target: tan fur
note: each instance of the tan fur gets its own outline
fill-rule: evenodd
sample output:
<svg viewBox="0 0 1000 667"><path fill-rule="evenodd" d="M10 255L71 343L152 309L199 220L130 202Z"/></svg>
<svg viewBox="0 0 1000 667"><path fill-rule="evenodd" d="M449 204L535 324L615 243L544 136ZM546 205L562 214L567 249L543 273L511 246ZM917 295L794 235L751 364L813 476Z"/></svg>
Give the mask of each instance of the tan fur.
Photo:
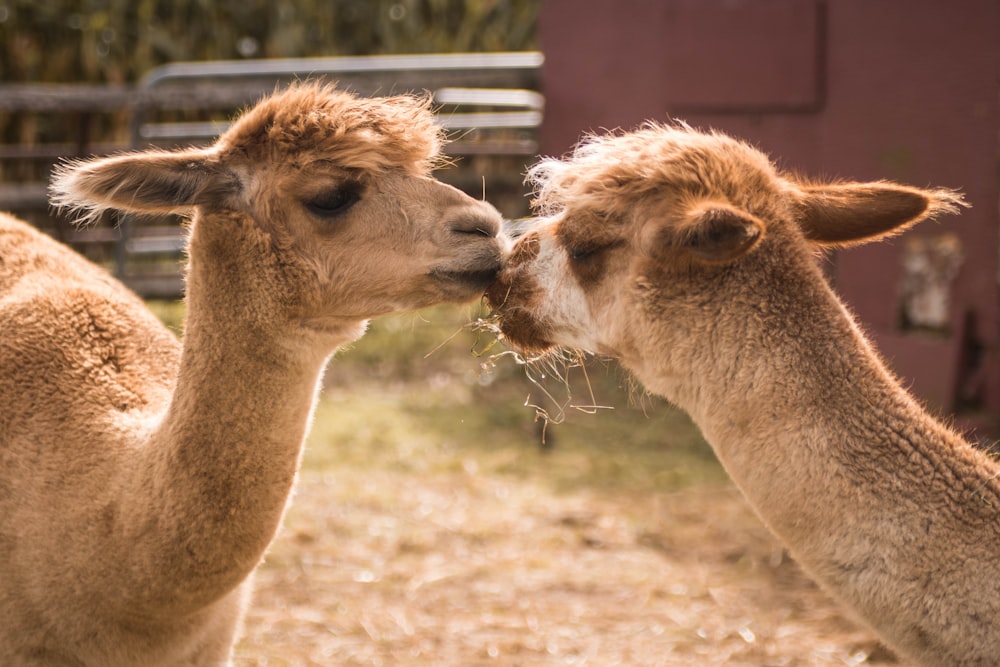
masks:
<svg viewBox="0 0 1000 667"><path fill-rule="evenodd" d="M616 356L650 389L688 410L756 511L812 575L902 654L923 666L996 665L1000 659L1000 464L927 415L892 376L822 276L814 259L817 245L847 245L892 234L930 216L953 211L963 203L956 193L884 183L810 184L777 171L763 154L736 140L683 127L649 125L633 133L590 138L566 161L546 160L533 169L541 217L517 243L499 280L487 291L508 340L537 354L558 345Z"/></svg>
<svg viewBox="0 0 1000 667"><path fill-rule="evenodd" d="M360 336L370 316L476 297L495 275L501 260L498 213L426 175L441 145L438 131L424 101L405 98L366 100L308 83L278 93L248 112L211 148L118 156L67 166L54 182L55 201L93 215L109 207L141 212L191 210L185 336L180 344L132 294L102 270L19 221L0 214L0 665L93 666L227 665L249 590L249 578L278 528L296 476L303 441L325 362L338 347Z"/></svg>

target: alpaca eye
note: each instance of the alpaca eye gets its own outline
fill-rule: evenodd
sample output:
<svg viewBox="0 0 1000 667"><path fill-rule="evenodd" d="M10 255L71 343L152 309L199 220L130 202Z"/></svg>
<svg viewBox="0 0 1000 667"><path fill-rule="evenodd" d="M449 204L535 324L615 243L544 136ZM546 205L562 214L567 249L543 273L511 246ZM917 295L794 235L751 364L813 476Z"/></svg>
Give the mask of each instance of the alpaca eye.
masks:
<svg viewBox="0 0 1000 667"><path fill-rule="evenodd" d="M568 245L567 252L572 262L582 263L598 259L607 253L623 245L622 239L605 239L593 241L578 246Z"/></svg>
<svg viewBox="0 0 1000 667"><path fill-rule="evenodd" d="M594 257L604 250L605 248L601 246L586 246L584 247L574 248L569 250L569 254L571 259L576 262L582 262Z"/></svg>
<svg viewBox="0 0 1000 667"><path fill-rule="evenodd" d="M328 218L337 216L347 211L360 199L360 193L357 188L349 187L333 189L305 202L305 207L313 214L319 217Z"/></svg>

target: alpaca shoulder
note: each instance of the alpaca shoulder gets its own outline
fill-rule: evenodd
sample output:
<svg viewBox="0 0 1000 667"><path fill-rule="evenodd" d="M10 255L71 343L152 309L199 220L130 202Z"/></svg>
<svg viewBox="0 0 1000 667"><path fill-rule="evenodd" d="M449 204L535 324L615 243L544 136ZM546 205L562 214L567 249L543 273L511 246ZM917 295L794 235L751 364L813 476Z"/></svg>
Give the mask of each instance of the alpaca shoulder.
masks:
<svg viewBox="0 0 1000 667"><path fill-rule="evenodd" d="M0 396L7 407L8 419L44 419L47 414L58 423L81 418L81 412L104 413L111 409L122 412L163 402L169 394L179 360L179 342L147 309L142 301L102 269L83 260L72 251L26 225L0 215L0 374Z"/></svg>

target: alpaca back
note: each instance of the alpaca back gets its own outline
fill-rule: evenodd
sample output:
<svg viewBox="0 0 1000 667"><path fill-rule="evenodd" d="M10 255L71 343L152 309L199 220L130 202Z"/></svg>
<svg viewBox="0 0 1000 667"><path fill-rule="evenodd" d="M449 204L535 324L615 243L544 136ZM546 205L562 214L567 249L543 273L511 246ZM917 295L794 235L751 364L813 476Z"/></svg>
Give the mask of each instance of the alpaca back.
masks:
<svg viewBox="0 0 1000 667"><path fill-rule="evenodd" d="M102 562L99 545L102 517L109 523L116 509L109 500L122 483L122 449L137 446L140 438L167 406L179 359L179 342L132 293L102 269L24 223L0 213L0 618L32 623L22 628L0 622L0 648L17 644L11 639L65 623L60 614L89 603L98 618L102 604L95 600L74 599L72 587L50 585L57 573L73 570L83 561ZM81 591L92 587L87 568L82 568Z"/></svg>
<svg viewBox="0 0 1000 667"><path fill-rule="evenodd" d="M99 415L164 409L176 372L180 348L177 339L153 316L140 299L102 269L24 223L0 213L0 397L4 406L0 418L0 441L9 445L16 432L39 442L49 438L44 422L51 428L63 424L83 425L80 412L94 415L98 423L107 420ZM71 430L60 433L59 441L71 440L80 435Z"/></svg>

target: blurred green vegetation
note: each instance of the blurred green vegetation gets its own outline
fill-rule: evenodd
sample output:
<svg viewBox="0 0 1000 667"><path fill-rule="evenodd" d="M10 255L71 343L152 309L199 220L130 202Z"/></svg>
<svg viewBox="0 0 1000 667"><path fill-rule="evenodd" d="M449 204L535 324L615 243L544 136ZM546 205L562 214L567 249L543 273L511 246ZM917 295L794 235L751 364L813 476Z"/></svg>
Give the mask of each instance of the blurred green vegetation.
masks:
<svg viewBox="0 0 1000 667"><path fill-rule="evenodd" d="M474 325L485 313L481 307L444 305L413 313L394 315L373 320L365 337L339 351L329 365L303 464L306 470L356 469L359 475L378 469L419 474L449 473L470 465L482 473L531 480L563 493L585 488L617 493L671 492L697 485L724 484L726 477L714 454L688 417L661 399L644 394L614 361L590 358L583 367L553 362L552 368L521 366L492 333ZM184 308L180 302L150 302L151 309L175 332L181 332ZM554 420L546 427L542 411Z"/></svg>
<svg viewBox="0 0 1000 667"><path fill-rule="evenodd" d="M583 367L558 361L526 368L488 331L480 331L473 323L486 313L477 306L445 306L373 320L365 337L338 353L329 365L304 462L305 470L321 471L336 468L397 470L417 475L454 472L471 466L483 474L509 476L544 484L559 493L587 489L619 493L671 492L702 484L723 484L726 478L713 453L687 416L660 399L644 394L615 362L591 357ZM545 414L554 421L545 426Z"/></svg>
<svg viewBox="0 0 1000 667"><path fill-rule="evenodd" d="M85 82L127 83L135 81L151 68L171 61L403 53L522 50L535 48L535 24L539 0L0 0L0 82Z"/></svg>

